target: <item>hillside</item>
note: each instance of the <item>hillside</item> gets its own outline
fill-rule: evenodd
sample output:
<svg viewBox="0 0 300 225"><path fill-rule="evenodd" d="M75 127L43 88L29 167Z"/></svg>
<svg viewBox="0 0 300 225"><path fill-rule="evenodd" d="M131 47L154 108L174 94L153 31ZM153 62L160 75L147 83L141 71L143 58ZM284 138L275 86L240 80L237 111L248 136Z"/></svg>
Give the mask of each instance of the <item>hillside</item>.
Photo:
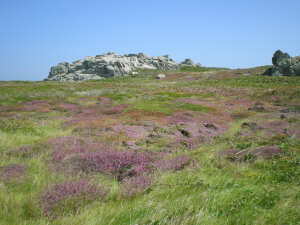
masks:
<svg viewBox="0 0 300 225"><path fill-rule="evenodd" d="M221 68L183 67L179 70L164 72L165 79L155 79L161 71L141 70L139 75L78 82L0 82L0 225L35 225L46 224L77 225L138 224L167 225L192 224L223 225L246 224L300 224L300 76L261 76L268 67L232 70Z"/></svg>

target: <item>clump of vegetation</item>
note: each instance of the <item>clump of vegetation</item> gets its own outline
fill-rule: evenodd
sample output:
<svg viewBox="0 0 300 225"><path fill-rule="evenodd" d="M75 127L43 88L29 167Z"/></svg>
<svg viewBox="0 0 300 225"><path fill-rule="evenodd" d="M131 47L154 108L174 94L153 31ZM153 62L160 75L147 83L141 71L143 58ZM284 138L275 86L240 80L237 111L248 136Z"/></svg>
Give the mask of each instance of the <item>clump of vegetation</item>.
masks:
<svg viewBox="0 0 300 225"><path fill-rule="evenodd" d="M151 155L143 153L135 153L128 151L118 151L114 150L108 151L103 150L79 155L77 158L73 159L74 163L73 168L76 170L88 173L98 172L111 175L117 179L117 180L121 180L127 177L133 176L145 173L150 171L153 169L152 164L153 159L152 159Z"/></svg>
<svg viewBox="0 0 300 225"><path fill-rule="evenodd" d="M5 165L7 166L0 167L0 178L2 181L6 181L14 179L17 179L23 176L27 168L27 166L25 165L13 164L9 164L11 165Z"/></svg>
<svg viewBox="0 0 300 225"><path fill-rule="evenodd" d="M42 194L40 201L43 208L46 216L53 217L61 215L66 215L71 214L78 213L81 208L88 205L92 202L98 199L104 199L108 192L107 188L96 186L98 185L88 183L88 180L80 180L76 181L69 181L64 183L60 183L50 186L46 192Z"/></svg>

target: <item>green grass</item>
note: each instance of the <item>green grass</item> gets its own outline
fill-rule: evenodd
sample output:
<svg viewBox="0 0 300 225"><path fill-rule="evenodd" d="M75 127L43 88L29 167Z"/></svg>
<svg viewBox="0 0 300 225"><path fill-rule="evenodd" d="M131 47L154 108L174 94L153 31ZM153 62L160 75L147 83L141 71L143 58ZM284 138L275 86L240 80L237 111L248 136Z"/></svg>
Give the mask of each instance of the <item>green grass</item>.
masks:
<svg viewBox="0 0 300 225"><path fill-rule="evenodd" d="M154 94L156 95L169 97L169 99L173 99L174 100L180 98L189 98L193 97L198 98L205 98L214 97L217 95L214 93L194 93L178 92L159 92Z"/></svg>
<svg viewBox="0 0 300 225"><path fill-rule="evenodd" d="M133 101L132 108L141 110L149 112L156 112L163 113L169 115L174 111L174 105L173 105L169 102L173 99L166 97L158 96L151 98L146 97L148 96L143 96L141 99L134 102Z"/></svg>
<svg viewBox="0 0 300 225"><path fill-rule="evenodd" d="M196 67L184 66L180 68L180 71L185 72L200 72L215 71L226 70L230 70L227 68L211 67Z"/></svg>
<svg viewBox="0 0 300 225"><path fill-rule="evenodd" d="M215 109L211 107L204 106L198 105L187 103L183 103L178 106L179 109L191 111L204 112L211 112L215 111Z"/></svg>
<svg viewBox="0 0 300 225"><path fill-rule="evenodd" d="M182 68L182 71L201 77L205 71L210 71L212 76L198 80L156 80L154 76L158 71L141 71L142 75L107 79L98 81L75 83L41 82L0 82L0 168L12 164L19 164L28 166L24 177L7 181L0 180L0 225L38 225L42 224L61 225L79 225L83 224L96 225L118 225L122 224L157 225L199 224L204 225L233 225L237 224L270 225L300 225L300 138L278 135L274 137L265 137L260 134L244 137L237 134L242 131L241 124L246 121L265 122L259 116L269 115L273 120L279 120L298 127L300 119L297 113L280 120L280 109L275 107L278 102L282 105L296 112L300 106L299 99L300 77L280 77L258 76L259 69L248 70L253 74L248 76L238 75L228 78L214 78L215 72L223 68L200 68L196 69ZM121 114L103 116L98 123L112 122L121 123L126 119L126 123L150 122L138 118L128 121L127 113L134 109L144 112L162 113L157 118L157 124L160 118L164 123L161 127L167 126L165 121L177 111L193 111L193 115L201 116L203 113L218 116L219 112L229 116L227 121L221 121L229 127L225 133L209 142L204 142L192 149L181 147L168 147L169 138L163 137L153 138L151 143L144 138L137 143L140 152L144 149L151 152L170 151L171 157L182 154L189 155L193 160L193 165L177 172L157 172L152 175L153 184L146 191L131 198L120 195L120 184L115 180L103 175L93 174L87 177L97 183L110 187L110 192L104 201L97 199L77 212L50 219L44 215L39 198L49 184L80 178L85 174L75 175L55 171L50 162L52 152L51 147L46 145L48 140L55 137L76 135L77 127L65 126L64 121L71 118L77 112L25 112L14 108L17 104L37 100L45 100L54 105L63 102L70 102L83 106L88 102L97 102L97 98L102 96L113 99L113 105L127 104L128 108ZM217 156L223 150L253 148L265 145L279 146L285 154L280 157L267 160L242 161L234 162ZM262 114L248 111L247 107L237 109L230 105L220 105L237 97L230 93L240 93L238 97L262 102L276 108ZM204 100L211 102L219 106L218 110L207 106L178 102L179 98ZM10 152L26 144L32 146L35 152L32 156L24 157ZM166 77L176 75L181 71L171 71ZM106 137L100 133L96 138L106 141ZM241 72L237 71L225 70L229 72Z"/></svg>

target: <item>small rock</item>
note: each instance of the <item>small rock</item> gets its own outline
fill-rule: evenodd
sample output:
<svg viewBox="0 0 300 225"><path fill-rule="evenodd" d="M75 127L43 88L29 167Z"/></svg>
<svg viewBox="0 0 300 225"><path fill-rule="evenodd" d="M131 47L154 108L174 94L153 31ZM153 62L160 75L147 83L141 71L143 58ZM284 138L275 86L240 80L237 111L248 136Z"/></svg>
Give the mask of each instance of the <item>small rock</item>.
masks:
<svg viewBox="0 0 300 225"><path fill-rule="evenodd" d="M163 79L167 76L164 74L159 74L155 77L158 79Z"/></svg>

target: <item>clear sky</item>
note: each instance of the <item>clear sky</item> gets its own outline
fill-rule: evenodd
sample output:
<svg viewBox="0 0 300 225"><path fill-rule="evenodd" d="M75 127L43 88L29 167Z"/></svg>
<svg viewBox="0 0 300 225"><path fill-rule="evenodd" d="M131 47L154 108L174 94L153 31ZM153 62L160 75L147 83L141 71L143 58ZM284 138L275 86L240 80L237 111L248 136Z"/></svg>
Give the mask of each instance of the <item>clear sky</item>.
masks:
<svg viewBox="0 0 300 225"><path fill-rule="evenodd" d="M300 0L153 0L0 0L0 80L41 80L47 77L50 67L62 61L70 62L91 55L95 55L112 51L119 54L143 52L151 56L168 54L178 62L188 57L206 66L235 67L248 67L271 64L271 57L275 50L280 49L292 55L300 55Z"/></svg>

